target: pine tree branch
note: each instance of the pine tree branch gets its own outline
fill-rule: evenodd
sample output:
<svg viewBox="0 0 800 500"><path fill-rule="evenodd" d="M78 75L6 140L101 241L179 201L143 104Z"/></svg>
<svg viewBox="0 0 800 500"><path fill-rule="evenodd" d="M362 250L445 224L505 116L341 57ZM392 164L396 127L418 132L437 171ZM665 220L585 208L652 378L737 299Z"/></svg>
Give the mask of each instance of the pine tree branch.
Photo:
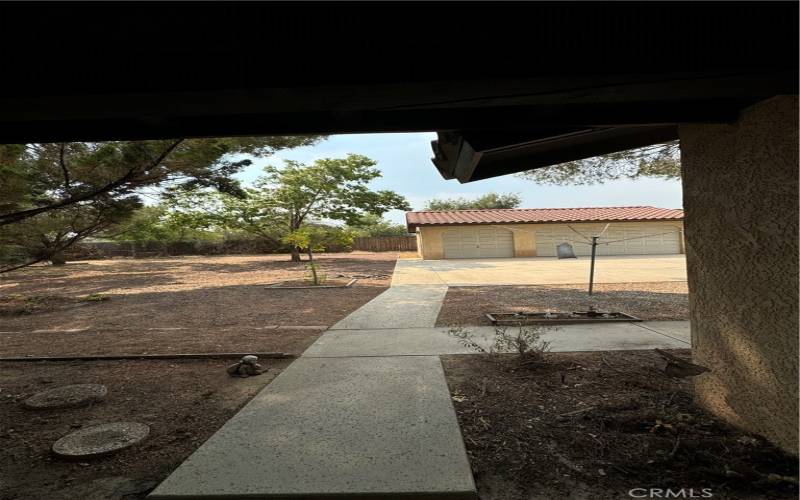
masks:
<svg viewBox="0 0 800 500"><path fill-rule="evenodd" d="M0 226L16 223L37 215L50 211L70 206L96 197L109 192L124 185L132 179L138 171L137 167L132 167L125 175L96 189L80 194L73 195L54 203L40 207L14 212L8 214L0 215ZM179 139L174 142L161 153L146 169L153 169L165 159L184 139Z"/></svg>

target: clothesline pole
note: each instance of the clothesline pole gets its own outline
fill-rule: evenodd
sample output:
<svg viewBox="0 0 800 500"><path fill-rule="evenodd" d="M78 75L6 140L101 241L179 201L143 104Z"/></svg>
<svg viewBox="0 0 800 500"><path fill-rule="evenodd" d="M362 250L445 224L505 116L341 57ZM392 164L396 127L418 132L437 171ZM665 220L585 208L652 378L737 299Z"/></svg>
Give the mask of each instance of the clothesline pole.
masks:
<svg viewBox="0 0 800 500"><path fill-rule="evenodd" d="M591 261L590 266L589 289L588 291L589 295L592 295L593 291L594 269L595 267L595 260L596 252L598 236L593 236L592 238Z"/></svg>

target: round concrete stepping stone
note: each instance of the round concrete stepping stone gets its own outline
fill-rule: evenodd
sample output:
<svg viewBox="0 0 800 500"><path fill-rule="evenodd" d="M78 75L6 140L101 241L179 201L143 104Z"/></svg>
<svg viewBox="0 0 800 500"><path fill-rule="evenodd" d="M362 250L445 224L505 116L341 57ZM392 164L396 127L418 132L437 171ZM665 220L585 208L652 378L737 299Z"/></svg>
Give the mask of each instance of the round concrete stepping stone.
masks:
<svg viewBox="0 0 800 500"><path fill-rule="evenodd" d="M93 426L78 430L63 437L54 443L52 449L55 454L67 458L86 458L95 457L118 451L131 446L143 440L149 435L150 429L147 425L134 422L117 422Z"/></svg>
<svg viewBox="0 0 800 500"><path fill-rule="evenodd" d="M24 406L31 409L51 409L68 408L84 406L102 400L107 394L107 390L106 386L98 384L78 384L59 387L51 389L35 394L23 402Z"/></svg>

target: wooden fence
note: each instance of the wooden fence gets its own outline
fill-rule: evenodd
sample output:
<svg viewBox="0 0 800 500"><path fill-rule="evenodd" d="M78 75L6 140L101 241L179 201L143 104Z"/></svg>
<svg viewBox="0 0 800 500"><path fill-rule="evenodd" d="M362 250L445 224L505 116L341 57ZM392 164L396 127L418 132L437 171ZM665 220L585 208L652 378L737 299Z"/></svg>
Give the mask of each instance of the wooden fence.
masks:
<svg viewBox="0 0 800 500"><path fill-rule="evenodd" d="M415 235L407 236L395 236L373 237L363 237L355 238L353 244L353 250L370 251L378 252L383 251L417 251L417 240Z"/></svg>

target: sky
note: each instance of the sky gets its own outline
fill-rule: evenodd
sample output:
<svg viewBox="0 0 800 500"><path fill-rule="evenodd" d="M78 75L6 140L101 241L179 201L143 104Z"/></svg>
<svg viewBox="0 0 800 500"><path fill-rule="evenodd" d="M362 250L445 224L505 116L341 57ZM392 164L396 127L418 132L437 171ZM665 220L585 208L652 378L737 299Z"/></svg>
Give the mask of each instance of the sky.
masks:
<svg viewBox="0 0 800 500"><path fill-rule="evenodd" d="M309 163L317 159L343 157L350 153L362 154L376 160L383 176L370 184L373 189L390 189L404 195L415 210L422 209L426 201L433 198L474 197L490 192L518 194L522 199L521 208L554 208L647 205L665 208L682 208L681 182L654 179L624 180L589 186L544 186L510 175L462 184L455 180L443 180L431 161L432 153L430 142L436 139L436 133L403 133L399 134L356 134L332 136L317 145L282 151L268 158L254 159L253 165L235 176L245 183L250 183L261 174L265 165L281 166L283 158ZM405 223L404 211L391 211L383 216L396 223Z"/></svg>

